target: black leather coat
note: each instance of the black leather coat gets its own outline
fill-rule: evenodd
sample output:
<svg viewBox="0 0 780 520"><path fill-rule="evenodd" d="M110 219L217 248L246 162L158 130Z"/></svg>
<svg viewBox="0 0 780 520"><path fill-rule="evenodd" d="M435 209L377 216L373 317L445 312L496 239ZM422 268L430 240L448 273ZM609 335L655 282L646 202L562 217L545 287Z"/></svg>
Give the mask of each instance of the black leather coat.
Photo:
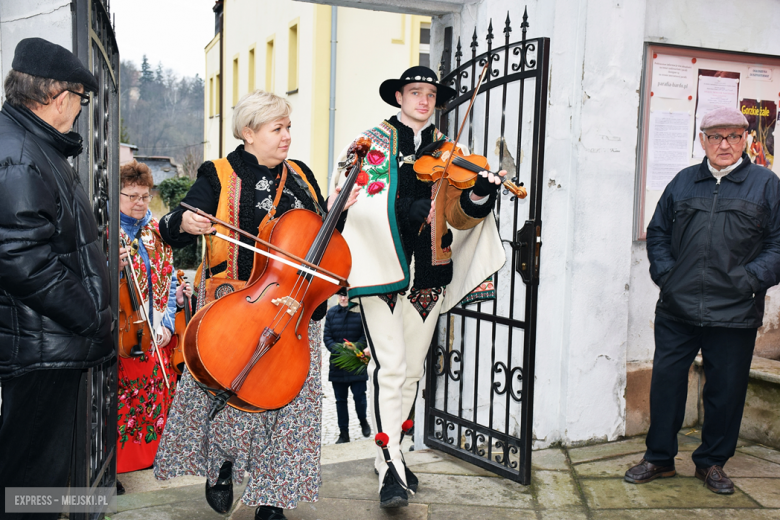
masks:
<svg viewBox="0 0 780 520"><path fill-rule="evenodd" d="M35 369L86 368L102 363L116 355L111 335L111 310L109 306L109 276L106 257L101 249L97 228L88 197L67 158L81 152L80 139L76 133L62 134L26 109L5 104L0 113L0 380L20 375Z"/></svg>

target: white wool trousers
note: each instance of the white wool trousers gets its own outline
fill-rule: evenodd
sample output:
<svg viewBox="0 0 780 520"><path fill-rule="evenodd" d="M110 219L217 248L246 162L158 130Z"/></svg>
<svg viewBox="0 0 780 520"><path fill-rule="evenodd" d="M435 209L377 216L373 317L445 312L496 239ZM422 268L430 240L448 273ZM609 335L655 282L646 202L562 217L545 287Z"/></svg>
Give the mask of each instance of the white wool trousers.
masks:
<svg viewBox="0 0 780 520"><path fill-rule="evenodd" d="M366 337L371 353L371 359L368 366L370 395L368 405L376 432L383 432L389 437L388 453L400 477L405 481L405 471L400 446L402 423L408 419L418 391L419 383L424 371L424 363L438 319L442 303L441 297L429 309L425 321L409 299L410 291L403 295L399 294L392 310L386 301L377 296L363 297L359 299ZM375 467L379 473L380 489L388 468L382 449L378 447Z"/></svg>

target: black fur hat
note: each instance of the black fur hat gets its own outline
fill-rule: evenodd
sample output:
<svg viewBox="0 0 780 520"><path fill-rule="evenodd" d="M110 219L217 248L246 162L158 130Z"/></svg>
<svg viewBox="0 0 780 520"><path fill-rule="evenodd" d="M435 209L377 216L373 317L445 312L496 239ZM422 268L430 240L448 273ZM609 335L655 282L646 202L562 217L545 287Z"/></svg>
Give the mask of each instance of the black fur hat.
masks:
<svg viewBox="0 0 780 520"><path fill-rule="evenodd" d="M84 86L85 91L98 92L98 82L94 76L80 61L72 52L59 45L50 42L41 38L25 38L18 43L11 66L13 70L40 77L74 83L78 83Z"/></svg>

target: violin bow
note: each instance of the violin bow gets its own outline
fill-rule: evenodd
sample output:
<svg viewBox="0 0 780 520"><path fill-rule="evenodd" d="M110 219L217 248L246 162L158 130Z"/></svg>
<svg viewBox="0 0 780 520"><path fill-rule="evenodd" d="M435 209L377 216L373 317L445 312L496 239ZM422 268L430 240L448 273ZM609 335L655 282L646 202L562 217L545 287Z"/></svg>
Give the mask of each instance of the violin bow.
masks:
<svg viewBox="0 0 780 520"><path fill-rule="evenodd" d="M131 264L129 270L132 276L134 285L137 293L141 299L141 304L139 308L149 328L153 349L158 359L167 389L170 389L170 385L159 348L154 330L147 308L148 303L141 292L134 269ZM122 240L125 248L128 247L123 238Z"/></svg>
<svg viewBox="0 0 780 520"><path fill-rule="evenodd" d="M466 112L464 116L454 143L457 147L462 133L463 132L468 115L470 112L483 82L485 76L491 64L492 59L488 55L487 61L482 70L476 87L474 90L473 94ZM434 202L437 198L440 190L449 167L455 155L454 153L451 153L448 158L442 174L442 178L438 180L438 184L432 198ZM427 223L427 222L423 222L418 232L418 236L422 231Z"/></svg>
<svg viewBox="0 0 780 520"><path fill-rule="evenodd" d="M181 206L200 216L204 217L214 223L222 225L239 234L292 259L293 261L288 260L272 253L250 246L231 237L215 231L212 235L278 261L322 279L330 283L344 287L348 287L347 280L323 268L298 257L274 245L239 228L217 218L197 208L186 203L182 202Z"/></svg>

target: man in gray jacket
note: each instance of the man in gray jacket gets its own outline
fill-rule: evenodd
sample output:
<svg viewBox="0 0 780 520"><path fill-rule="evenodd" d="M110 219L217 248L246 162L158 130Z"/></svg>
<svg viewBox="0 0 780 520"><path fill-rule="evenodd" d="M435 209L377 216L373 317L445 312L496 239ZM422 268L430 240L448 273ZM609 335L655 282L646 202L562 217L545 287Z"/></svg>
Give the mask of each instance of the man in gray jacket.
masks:
<svg viewBox="0 0 780 520"><path fill-rule="evenodd" d="M651 277L660 288L655 321L655 350L650 396L651 423L646 442L647 450L642 461L625 473L625 480L637 484L675 475L674 458L678 452L677 435L684 418L689 369L698 351L702 352L706 382L703 393L705 418L702 428L702 445L692 454L697 476L713 493L732 494L735 487L722 468L736 450L757 329L762 323L766 290L780 281L780 180L771 170L752 164L745 152L748 122L738 109L720 107L702 118L699 137L706 154L702 163L682 170L666 187L647 230L647 246Z"/></svg>
<svg viewBox="0 0 780 520"><path fill-rule="evenodd" d="M0 414L0 491L8 487L65 487L68 482L78 389L83 370L113 359L115 351L111 336L110 287L106 256L103 252L89 199L67 159L82 153L82 137L71 129L83 106L89 103L88 91L97 92L97 80L69 50L39 38L29 38L19 42L5 85L6 101L0 112L0 382L2 386L2 410Z"/></svg>

